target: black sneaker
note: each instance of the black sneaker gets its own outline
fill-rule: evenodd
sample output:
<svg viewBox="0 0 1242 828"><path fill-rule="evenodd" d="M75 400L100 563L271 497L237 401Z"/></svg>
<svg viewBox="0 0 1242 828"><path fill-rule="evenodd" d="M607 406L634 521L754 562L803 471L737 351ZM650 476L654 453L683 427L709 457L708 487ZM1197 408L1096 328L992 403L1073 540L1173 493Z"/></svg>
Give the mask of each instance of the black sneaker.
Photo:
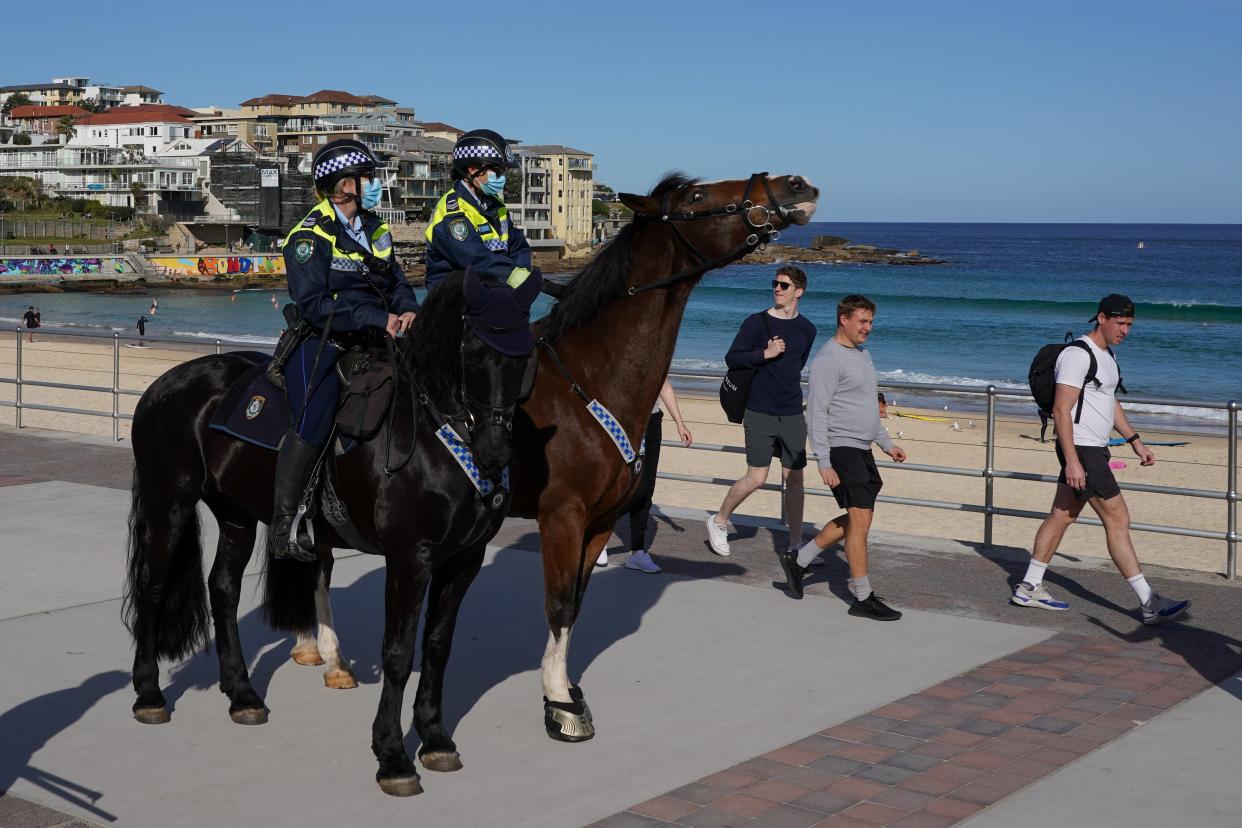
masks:
<svg viewBox="0 0 1242 828"><path fill-rule="evenodd" d="M803 579L805 572L797 563L793 550L778 553L778 559L785 575L789 591L795 599L801 599L804 593L803 586Z"/></svg>
<svg viewBox="0 0 1242 828"><path fill-rule="evenodd" d="M848 615L882 621L894 621L902 618L902 613L891 608L882 602L873 592L867 599L860 601L855 598L852 605L848 611Z"/></svg>

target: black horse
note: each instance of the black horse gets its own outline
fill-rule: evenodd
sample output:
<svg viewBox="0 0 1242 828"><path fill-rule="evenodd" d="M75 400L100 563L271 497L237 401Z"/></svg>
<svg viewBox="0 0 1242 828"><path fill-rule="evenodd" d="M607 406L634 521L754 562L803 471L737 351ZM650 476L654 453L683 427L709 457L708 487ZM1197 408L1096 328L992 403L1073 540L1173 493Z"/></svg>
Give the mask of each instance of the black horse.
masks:
<svg viewBox="0 0 1242 828"><path fill-rule="evenodd" d="M379 761L378 783L390 795L412 795L422 791L415 768L403 745L400 713L404 688L411 671L420 607L430 588L414 724L423 742L418 757L429 770L455 770L461 767L455 745L440 721L440 697L458 608L507 509L507 491L499 485L485 496L437 434L447 418L471 446L482 481L498 481L509 460L512 417L530 355L509 357L488 346L464 320L481 314L489 294L470 273L445 280L432 292L407 336L397 343L398 390L390 418L376 437L337 458L334 485L358 534L386 560L384 682L373 730L373 749ZM264 702L250 682L238 634L237 615L243 571L255 545L257 523L271 520L276 454L208 428L212 413L237 379L268 357L251 352L202 357L175 367L155 381L142 396L133 418L134 473L125 618L134 640L135 719L155 725L171 718L158 683L158 659L182 659L208 640L207 607L210 598L222 690L230 699L230 717L240 724L262 724L267 718ZM263 611L275 628L305 632L315 623L314 593L320 578L329 578L332 547L351 547L319 514L313 523L319 566L268 557ZM197 502L206 503L219 524L220 539L206 587L202 581ZM527 312L538 286L532 279L517 299Z"/></svg>

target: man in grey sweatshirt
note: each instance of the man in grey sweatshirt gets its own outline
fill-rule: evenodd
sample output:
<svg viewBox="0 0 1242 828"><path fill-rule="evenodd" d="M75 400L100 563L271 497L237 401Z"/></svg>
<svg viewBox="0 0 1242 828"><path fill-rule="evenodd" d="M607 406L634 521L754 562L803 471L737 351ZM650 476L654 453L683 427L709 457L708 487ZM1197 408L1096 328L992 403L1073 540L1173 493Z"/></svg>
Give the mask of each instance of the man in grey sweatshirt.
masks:
<svg viewBox="0 0 1242 828"><path fill-rule="evenodd" d="M849 615L877 620L898 620L902 614L888 607L870 589L867 562L867 538L882 482L870 448L873 442L898 463L906 460L905 450L894 444L880 422L876 372L869 352L863 347L871 332L876 305L862 295L849 295L838 303L836 332L811 362L807 411L810 443L816 455L821 477L846 513L827 523L814 538L798 551L779 555L793 597L802 598L802 579L809 562L826 548L844 538L846 556L850 572L849 588L854 597Z"/></svg>

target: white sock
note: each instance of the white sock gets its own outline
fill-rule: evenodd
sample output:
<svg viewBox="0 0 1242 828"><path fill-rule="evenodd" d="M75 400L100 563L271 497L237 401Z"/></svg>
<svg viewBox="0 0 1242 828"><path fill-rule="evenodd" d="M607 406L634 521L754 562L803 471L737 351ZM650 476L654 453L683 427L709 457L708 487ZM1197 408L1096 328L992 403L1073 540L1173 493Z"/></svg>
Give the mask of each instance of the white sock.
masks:
<svg viewBox="0 0 1242 828"><path fill-rule="evenodd" d="M872 593L872 591L868 576L865 575L860 578L851 578L849 581L849 587L851 592L857 600L862 601L867 599Z"/></svg>
<svg viewBox="0 0 1242 828"><path fill-rule="evenodd" d="M823 551L813 539L800 547L797 553L797 564L801 567L805 568L810 566L812 560Z"/></svg>
<svg viewBox="0 0 1242 828"><path fill-rule="evenodd" d="M1023 579L1023 581L1033 587L1037 587L1041 584L1048 566L1048 564L1042 563L1032 558L1028 566L1027 572Z"/></svg>
<svg viewBox="0 0 1242 828"><path fill-rule="evenodd" d="M1134 591L1141 604L1145 605L1149 603L1153 594L1153 591L1142 573L1133 577L1125 579Z"/></svg>

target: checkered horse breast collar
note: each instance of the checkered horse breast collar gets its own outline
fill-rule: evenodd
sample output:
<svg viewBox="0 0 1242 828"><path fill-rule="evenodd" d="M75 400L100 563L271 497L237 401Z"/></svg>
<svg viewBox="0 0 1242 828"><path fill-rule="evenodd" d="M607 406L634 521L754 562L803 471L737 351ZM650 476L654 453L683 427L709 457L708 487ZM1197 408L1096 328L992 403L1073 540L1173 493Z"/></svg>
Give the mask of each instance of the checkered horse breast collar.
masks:
<svg viewBox="0 0 1242 828"><path fill-rule="evenodd" d="M448 450L486 503L493 509L498 509L504 502L510 489L510 475L508 465L502 470L499 481L495 482L482 478L474 459L473 451L450 424L445 423L436 431L436 436Z"/></svg>

